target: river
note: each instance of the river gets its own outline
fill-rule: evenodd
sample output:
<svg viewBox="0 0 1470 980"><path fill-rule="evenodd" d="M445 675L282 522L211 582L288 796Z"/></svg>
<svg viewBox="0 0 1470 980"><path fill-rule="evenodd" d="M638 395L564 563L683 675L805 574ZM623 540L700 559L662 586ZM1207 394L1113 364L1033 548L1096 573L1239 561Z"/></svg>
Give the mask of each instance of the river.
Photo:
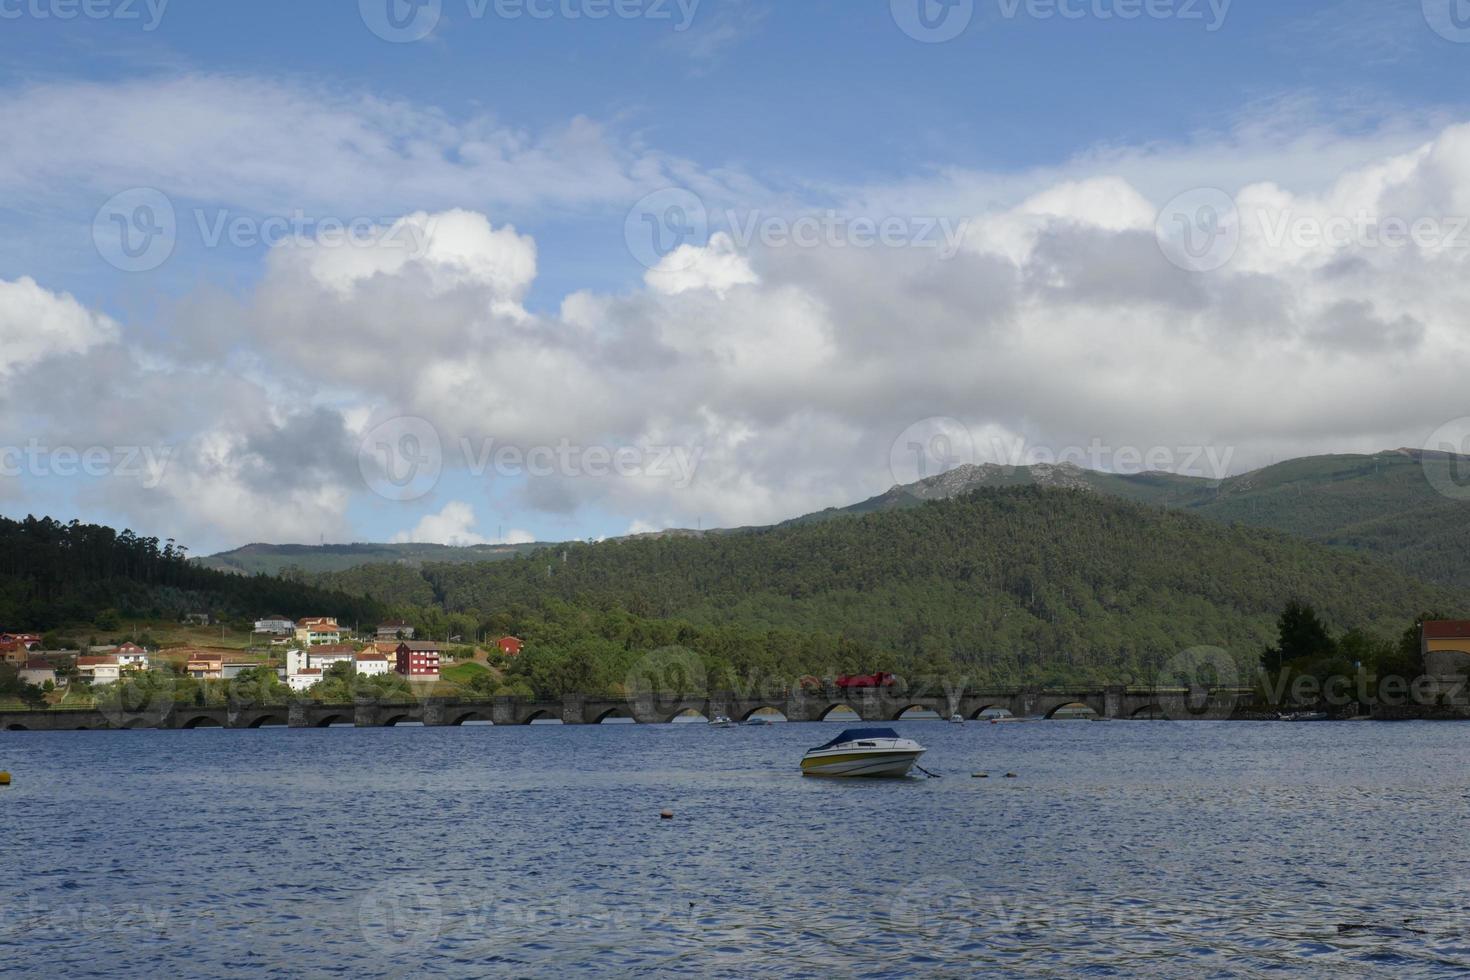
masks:
<svg viewBox="0 0 1470 980"><path fill-rule="evenodd" d="M943 778L869 782L802 779L796 768L802 751L839 730L834 724L714 730L701 725L0 733L0 766L15 779L0 795L5 822L0 900L0 968L9 975L537 976L582 974L822 976L983 975L1446 975L1470 968L1470 728L1460 724L1052 722L1003 725L902 722L894 727L930 747L923 763Z"/></svg>

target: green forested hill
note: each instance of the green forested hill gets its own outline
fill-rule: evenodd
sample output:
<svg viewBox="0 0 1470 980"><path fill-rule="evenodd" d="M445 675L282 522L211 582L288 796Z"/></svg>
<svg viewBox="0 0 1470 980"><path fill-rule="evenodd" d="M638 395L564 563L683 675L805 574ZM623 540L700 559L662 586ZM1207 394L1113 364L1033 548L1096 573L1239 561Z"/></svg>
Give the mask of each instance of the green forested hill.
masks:
<svg viewBox="0 0 1470 980"><path fill-rule="evenodd" d="M1336 628L1360 627L1395 635L1423 609L1459 610L1464 598L1456 591L1422 584L1390 566L1279 533L1212 521L1191 513L1122 501L1090 492L1023 488L978 491L957 499L833 520L691 538L671 537L561 546L523 559L492 564L430 564L420 571L423 581L448 610L484 617L507 608L535 608L550 601L590 610L622 609L638 617L843 636L879 649L922 657L949 657L979 667L997 680L1124 676L1147 668L1181 649L1198 645L1224 646L1248 662L1265 646L1280 608L1291 597L1311 602ZM353 588L364 571L326 577L336 587Z"/></svg>
<svg viewBox="0 0 1470 980"><path fill-rule="evenodd" d="M1185 510L1216 521L1274 529L1341 548L1372 554L1427 582L1470 587L1470 485L1463 496L1448 497L1435 490L1430 475L1443 485L1458 485L1470 476L1470 461L1448 455L1403 449L1371 455L1332 455L1291 460L1220 481L1153 473L1120 476L1067 466L1004 467L994 466L962 467L950 473L894 489L851 507L809 516L808 520L914 507L932 499L945 499L982 488L1029 485L1074 488L1118 498Z"/></svg>
<svg viewBox="0 0 1470 980"><path fill-rule="evenodd" d="M221 571L273 575L298 572L308 574L337 571L366 564L393 563L416 565L426 562L485 562L515 557L546 546L542 544L453 546L438 544L401 544L362 543L343 545L255 544L194 560L201 566Z"/></svg>
<svg viewBox="0 0 1470 980"><path fill-rule="evenodd" d="M0 517L0 629L45 631L63 625L96 622L105 617L156 618L203 612L249 618L274 613L290 616L312 614L337 616L345 622L372 622L381 608L369 599L266 576L241 576L198 567L171 541L165 543L106 527L31 517L16 521Z"/></svg>

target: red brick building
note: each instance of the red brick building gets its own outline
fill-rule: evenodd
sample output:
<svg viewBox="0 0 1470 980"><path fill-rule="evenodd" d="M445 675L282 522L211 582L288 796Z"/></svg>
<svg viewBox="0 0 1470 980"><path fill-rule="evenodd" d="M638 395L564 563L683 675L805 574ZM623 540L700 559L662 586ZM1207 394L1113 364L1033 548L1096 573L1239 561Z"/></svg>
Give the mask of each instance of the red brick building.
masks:
<svg viewBox="0 0 1470 980"><path fill-rule="evenodd" d="M498 648L501 653L510 656L516 656L520 654L522 650L523 644L522 640L513 636L504 636L498 642Z"/></svg>
<svg viewBox="0 0 1470 980"><path fill-rule="evenodd" d="M441 652L437 643L429 642L403 641L396 646L396 672L412 680L437 680L440 675L440 662Z"/></svg>

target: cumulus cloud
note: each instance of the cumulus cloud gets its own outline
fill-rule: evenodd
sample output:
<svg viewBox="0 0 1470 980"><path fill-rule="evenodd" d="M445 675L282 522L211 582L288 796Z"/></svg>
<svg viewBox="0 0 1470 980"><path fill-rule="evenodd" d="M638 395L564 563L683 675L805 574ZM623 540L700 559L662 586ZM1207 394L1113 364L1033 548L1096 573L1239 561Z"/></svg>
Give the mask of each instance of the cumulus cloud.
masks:
<svg viewBox="0 0 1470 980"><path fill-rule="evenodd" d="M15 281L0 280L0 378L5 378L55 355L83 353L95 347L115 341L119 333L117 324L107 317L91 311L68 294L52 292L42 287L32 278L22 277Z"/></svg>
<svg viewBox="0 0 1470 980"><path fill-rule="evenodd" d="M461 547L489 544L512 544L531 543L536 539L529 532L514 528L501 539L488 538L476 530L478 522L473 506L464 501L451 501L438 513L424 516L412 529L398 533L392 540L396 543L433 543Z"/></svg>
<svg viewBox="0 0 1470 980"><path fill-rule="evenodd" d="M526 308L544 257L525 225L476 200L558 199L557 182L584 183L576 193L634 202L648 180L668 177L668 160L615 149L590 123L577 138L514 139L487 124L334 95L315 107L285 87L252 82L230 101L248 134L269 111L281 112L302 145L266 141L291 167L267 167L258 147L242 146L240 164L201 144L199 166L172 170L154 147L121 149L116 174L157 167L192 192L268 199L291 193L403 196L403 181L423 198L364 240L330 247L275 247L242 298L203 297L189 313L228 328L230 341L186 364L148 356L109 320L26 280L0 287L0 374L20 367L29 383L58 377L62 357L112 398L56 427L106 433L109 413L180 449L159 491L109 498L227 539L319 540L353 534L347 510L365 492L354 445L372 419L421 417L437 432L447 472L496 479L478 448L560 449L576 460L493 488L525 514L589 514L637 529L763 523L858 499L919 475L901 461L916 423L943 417L956 462L1007 461L1015 447L1228 448L1236 469L1288 455L1414 445L1443 421L1461 415L1470 234L1456 223L1470 211L1470 127L1448 126L1427 139L1397 127L1339 137L1312 127L1290 134L1244 127L1206 144L1097 151L1059 168L1004 178L953 171L886 188L822 189L849 216L947 216L968 224L957 254L924 247L739 243L725 228L673 252L626 291L576 290L553 313ZM1155 237L1156 218L1190 173L1231 195L1240 237L1221 267L1204 273L1170 264ZM25 106L0 108L0 123L23 137L0 151L8 181L49 157L24 127L35 106L71 104L77 86L31 89ZM482 543L473 503L457 499L398 535L398 540ZM167 86L145 112L182 111L218 83L198 77ZM1438 221L1442 234L1389 245L1357 230L1383 231L1390 219ZM64 113L54 155L63 177L93 159ZM1356 221L1346 239L1315 240L1300 229L1338 225ZM105 377L108 361L143 384L119 385ZM541 167L526 188L510 188L509 173ZM586 466L591 458L629 461L624 472ZM739 182L694 175L691 190ZM90 113L105 148L114 127ZM329 188L317 162L346 184Z"/></svg>

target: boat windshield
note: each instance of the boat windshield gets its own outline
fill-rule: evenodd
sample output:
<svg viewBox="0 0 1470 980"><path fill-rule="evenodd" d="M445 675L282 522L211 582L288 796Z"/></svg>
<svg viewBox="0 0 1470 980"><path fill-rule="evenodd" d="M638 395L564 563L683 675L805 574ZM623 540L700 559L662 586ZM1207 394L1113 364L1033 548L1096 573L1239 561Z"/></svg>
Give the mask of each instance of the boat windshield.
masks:
<svg viewBox="0 0 1470 980"><path fill-rule="evenodd" d="M895 739L900 738L895 730L884 728L869 728L867 729L859 729L845 730L827 743L817 747L813 751L825 749L849 742L866 739Z"/></svg>

